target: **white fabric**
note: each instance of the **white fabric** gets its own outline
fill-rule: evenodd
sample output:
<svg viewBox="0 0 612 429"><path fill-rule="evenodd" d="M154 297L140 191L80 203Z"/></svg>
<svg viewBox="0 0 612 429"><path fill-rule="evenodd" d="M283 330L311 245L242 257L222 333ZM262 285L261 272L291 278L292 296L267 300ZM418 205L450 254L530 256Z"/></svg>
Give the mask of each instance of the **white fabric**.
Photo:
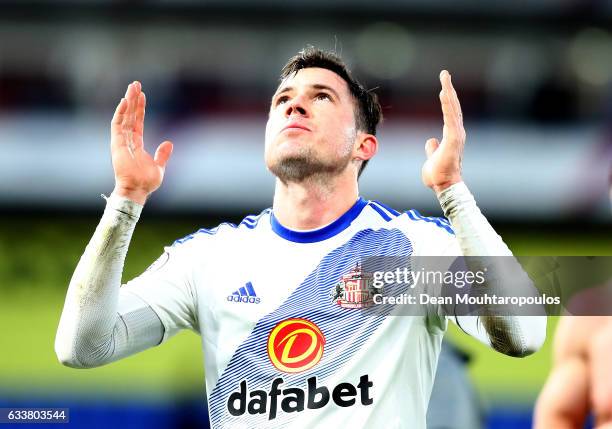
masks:
<svg viewBox="0 0 612 429"><path fill-rule="evenodd" d="M121 277L124 261L133 231L142 209L139 205L111 194L107 201L107 206L103 216L74 273L69 286L55 341L56 354L63 364L76 368L89 368L102 365L143 350L160 343L163 332L163 327L155 312L140 298L135 295L120 291Z"/></svg>
<svg viewBox="0 0 612 429"><path fill-rule="evenodd" d="M488 222L477 206L474 198L463 181L448 188L440 194L439 201L446 217L450 220L463 256L487 256L482 260L487 266L487 286L494 294L497 289L507 287L508 279L521 279L512 281L513 285L519 286L521 290L512 291L517 296L536 296L537 292L530 279L516 260L514 264L508 265L508 259L489 258L492 256L501 256L512 257L512 252ZM521 357L529 355L540 348L545 340L547 316L535 316L507 317L495 315L486 317L468 316L463 315L454 320L467 333L499 351L509 355ZM478 265L470 268L474 271L485 268ZM477 259L467 259L477 263Z"/></svg>

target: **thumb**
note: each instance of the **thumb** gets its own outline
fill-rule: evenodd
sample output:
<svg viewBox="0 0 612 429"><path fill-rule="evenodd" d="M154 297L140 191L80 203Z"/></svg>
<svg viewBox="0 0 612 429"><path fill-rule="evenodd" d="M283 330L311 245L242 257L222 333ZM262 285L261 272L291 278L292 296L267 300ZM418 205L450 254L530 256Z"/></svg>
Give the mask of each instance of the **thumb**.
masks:
<svg viewBox="0 0 612 429"><path fill-rule="evenodd" d="M154 160L157 165L165 169L166 164L170 157L173 149L173 144L169 141L165 141L159 145L155 153Z"/></svg>
<svg viewBox="0 0 612 429"><path fill-rule="evenodd" d="M425 147L427 158L430 158L440 145L439 141L435 138L431 138L427 140Z"/></svg>

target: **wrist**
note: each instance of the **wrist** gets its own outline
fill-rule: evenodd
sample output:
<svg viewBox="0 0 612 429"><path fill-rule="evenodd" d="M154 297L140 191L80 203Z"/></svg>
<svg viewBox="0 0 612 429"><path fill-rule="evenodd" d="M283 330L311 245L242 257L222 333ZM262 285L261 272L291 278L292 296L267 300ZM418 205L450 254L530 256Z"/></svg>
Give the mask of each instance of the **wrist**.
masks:
<svg viewBox="0 0 612 429"><path fill-rule="evenodd" d="M143 209L142 205L136 202L121 196L114 192L108 197L102 194L101 196L105 199L107 203L105 213L109 211L122 213L133 219L137 221L138 220Z"/></svg>
<svg viewBox="0 0 612 429"><path fill-rule="evenodd" d="M439 202L445 216L449 219L452 215L459 207L464 207L467 205L475 204L474 198L465 183L462 181L454 184L441 191L437 196Z"/></svg>
<svg viewBox="0 0 612 429"><path fill-rule="evenodd" d="M462 179L458 178L444 183L443 184L435 185L431 186L431 188L435 193L438 198L439 198L442 193L453 186L459 183L463 183Z"/></svg>
<svg viewBox="0 0 612 429"><path fill-rule="evenodd" d="M118 196L129 200L142 206L144 206L149 193L143 190L130 189L122 187L115 186L114 191L113 189L113 194Z"/></svg>

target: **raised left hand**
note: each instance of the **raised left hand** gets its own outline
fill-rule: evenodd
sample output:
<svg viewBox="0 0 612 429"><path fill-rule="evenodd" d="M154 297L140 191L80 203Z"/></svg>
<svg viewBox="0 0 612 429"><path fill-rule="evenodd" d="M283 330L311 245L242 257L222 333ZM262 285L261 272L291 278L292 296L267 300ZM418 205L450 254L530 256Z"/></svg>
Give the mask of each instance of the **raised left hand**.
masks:
<svg viewBox="0 0 612 429"><path fill-rule="evenodd" d="M422 168L422 179L424 184L438 194L452 185L462 181L461 172L461 165L466 136L464 128L460 103L451 82L451 75L444 69L440 74L442 89L440 93L440 98L444 121L442 141L440 142L435 138L428 139L425 146L427 159Z"/></svg>

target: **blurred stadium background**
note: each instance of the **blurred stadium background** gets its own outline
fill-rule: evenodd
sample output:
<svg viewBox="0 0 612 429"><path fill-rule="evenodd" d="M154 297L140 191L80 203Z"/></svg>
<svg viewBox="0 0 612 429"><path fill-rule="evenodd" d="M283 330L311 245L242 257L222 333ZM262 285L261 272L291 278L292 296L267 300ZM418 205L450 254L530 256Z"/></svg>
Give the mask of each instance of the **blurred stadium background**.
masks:
<svg viewBox="0 0 612 429"><path fill-rule="evenodd" d="M386 119L380 130L381 151L361 178L362 194L402 209L415 208L429 215L440 215L434 196L419 181L425 138L441 135L438 72L444 68L450 70L464 110L468 138L464 166L465 178L481 207L517 255L612 255L612 228L608 184L612 154L612 3L603 1L533 0L522 2L488 2L480 0L405 1L238 0L44 1L0 1L0 406L70 407L73 427L206 427L202 355L198 336L186 332L160 347L97 370L78 371L60 366L53 352L54 336L69 278L104 208L100 194L112 191L113 179L108 148L110 118L129 81L140 80L148 97L145 143L150 149L167 137L176 145L163 185L147 205L130 247L124 281L140 273L175 239L202 227L213 227L222 219L235 221L271 205L273 180L263 166L263 136L269 100L277 82L278 72L287 59L307 44L338 51L369 87L378 87ZM451 330L449 337L472 355L470 373L486 411L487 428L529 428L534 400L550 369L550 336L542 352L522 360L504 357Z"/></svg>

